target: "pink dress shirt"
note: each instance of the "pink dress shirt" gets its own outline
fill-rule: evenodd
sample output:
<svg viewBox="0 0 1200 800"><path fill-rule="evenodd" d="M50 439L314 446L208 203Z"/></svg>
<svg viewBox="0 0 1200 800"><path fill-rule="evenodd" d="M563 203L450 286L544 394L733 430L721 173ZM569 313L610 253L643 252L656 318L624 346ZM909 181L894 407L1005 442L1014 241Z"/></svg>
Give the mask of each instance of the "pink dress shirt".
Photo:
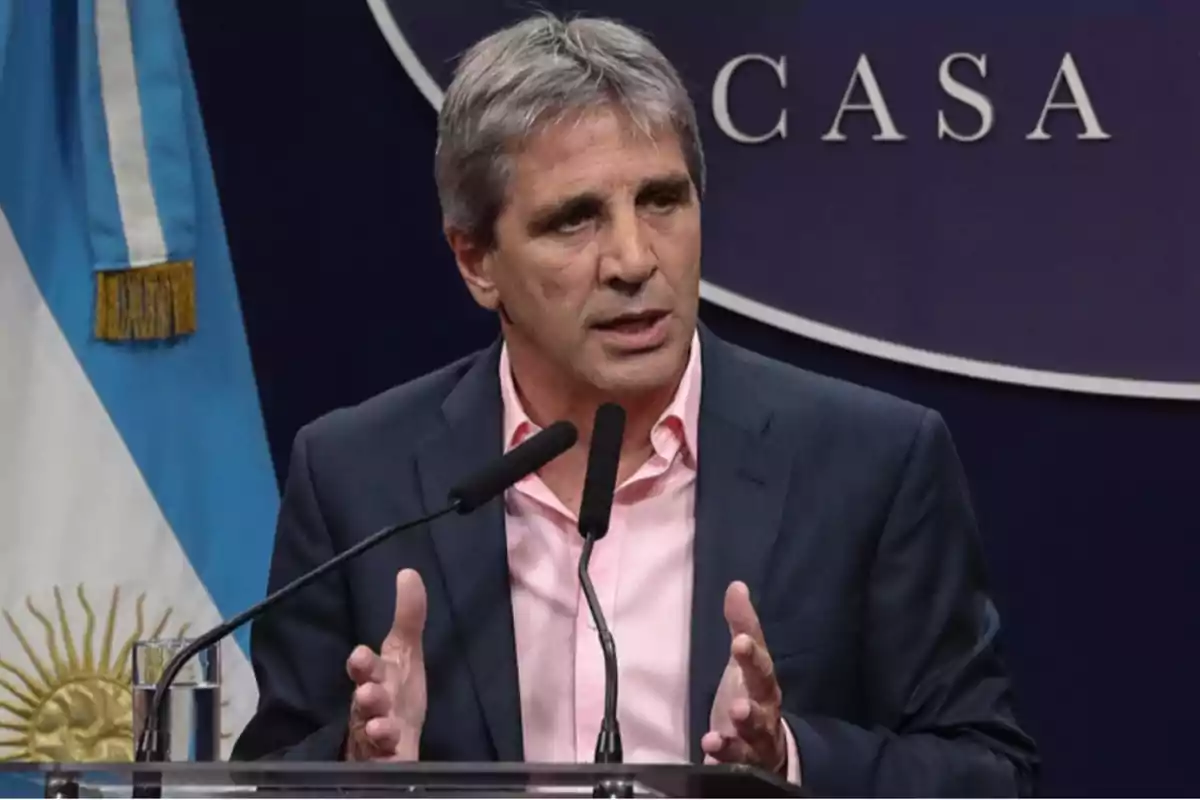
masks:
<svg viewBox="0 0 1200 800"><path fill-rule="evenodd" d="M651 431L652 457L616 489L608 534L594 546L590 570L597 596L615 640L620 672L618 707L625 760L631 763L679 763L689 761L688 693L695 496L701 381L700 342L694 335L687 367L677 393ZM604 694L603 657L576 572L583 541L576 528L577 519L535 473L514 485L505 495L507 549L511 583L525 758L531 762L591 762L603 712ZM508 450L538 431L518 399L506 347L500 359L505 445ZM789 779L798 782L798 761L789 730Z"/></svg>

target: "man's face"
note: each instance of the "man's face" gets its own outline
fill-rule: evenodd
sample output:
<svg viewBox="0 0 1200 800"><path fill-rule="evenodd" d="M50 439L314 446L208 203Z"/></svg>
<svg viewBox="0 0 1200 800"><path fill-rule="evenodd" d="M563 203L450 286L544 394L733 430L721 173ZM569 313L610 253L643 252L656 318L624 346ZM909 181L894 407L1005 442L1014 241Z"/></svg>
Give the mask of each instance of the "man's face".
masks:
<svg viewBox="0 0 1200 800"><path fill-rule="evenodd" d="M514 160L504 208L496 223L495 247L480 259L477 279L467 279L478 302L503 311L501 317L514 365L523 362L536 374L618 395L661 389L678 379L685 363L697 315L701 245L700 207L678 137L669 130L658 131L652 139L619 113L599 111L545 128L531 138Z"/></svg>

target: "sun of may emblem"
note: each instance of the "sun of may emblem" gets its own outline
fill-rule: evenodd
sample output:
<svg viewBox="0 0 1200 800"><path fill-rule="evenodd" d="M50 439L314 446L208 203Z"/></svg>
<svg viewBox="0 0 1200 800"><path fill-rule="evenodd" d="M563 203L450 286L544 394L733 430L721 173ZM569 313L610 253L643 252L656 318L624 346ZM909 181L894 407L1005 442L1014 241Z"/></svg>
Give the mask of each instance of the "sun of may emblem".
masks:
<svg viewBox="0 0 1200 800"><path fill-rule="evenodd" d="M138 597L135 604L135 626L132 634L118 644L116 631L120 599L118 588L112 591L103 631L98 633L96 616L81 584L75 592L85 620L82 635L76 638L71 628L61 589L54 588L54 618L27 598L26 609L42 632L42 647L37 647L9 610L2 614L31 666L22 668L0 655L0 761L119 762L133 759L131 650L139 639L162 636L172 612L168 608L147 635L144 613L145 594ZM182 636L187 630L185 624L176 635Z"/></svg>

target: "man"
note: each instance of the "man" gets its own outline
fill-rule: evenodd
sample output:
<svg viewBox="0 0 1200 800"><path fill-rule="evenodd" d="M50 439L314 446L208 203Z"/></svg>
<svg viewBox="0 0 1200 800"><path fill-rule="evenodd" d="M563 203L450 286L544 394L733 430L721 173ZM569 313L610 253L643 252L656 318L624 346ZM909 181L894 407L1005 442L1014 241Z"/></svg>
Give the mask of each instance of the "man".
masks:
<svg viewBox="0 0 1200 800"><path fill-rule="evenodd" d="M557 419L571 420L581 432L577 446L472 516L452 516L390 541L302 594L254 626L253 658L261 689L261 707L237 744L238 758L590 761L603 709L603 661L575 573L581 541L575 529L594 411L601 402L618 401L628 414L610 533L596 547L591 572L620 653L620 718L627 761L714 761L757 765L820 794L1023 794L1032 791L1037 764L1034 744L1013 719L1008 678L997 651L998 616L987 594L975 524L951 438L936 412L758 357L725 343L697 324L704 168L694 109L673 67L644 37L614 22L542 15L486 37L463 57L440 113L436 172L448 241L471 296L499 316L502 340L478 354L305 427L296 439L270 579L276 588L391 522L419 516L444 504L452 484Z"/></svg>

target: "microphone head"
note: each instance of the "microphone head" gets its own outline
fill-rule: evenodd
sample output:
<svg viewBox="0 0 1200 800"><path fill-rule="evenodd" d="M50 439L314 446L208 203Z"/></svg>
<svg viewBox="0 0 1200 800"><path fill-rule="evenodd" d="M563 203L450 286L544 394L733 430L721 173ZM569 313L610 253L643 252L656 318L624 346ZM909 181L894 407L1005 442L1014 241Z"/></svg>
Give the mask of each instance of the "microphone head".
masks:
<svg viewBox="0 0 1200 800"><path fill-rule="evenodd" d="M571 448L577 442L578 432L575 426L568 421L558 421L537 433L490 464L461 482L450 491L449 500L457 505L457 511L461 514L468 514L486 503L526 476L538 470Z"/></svg>
<svg viewBox="0 0 1200 800"><path fill-rule="evenodd" d="M581 534L598 540L607 533L615 490L625 423L625 411L621 406L613 403L605 403L598 408L595 416L586 474L579 514L579 530Z"/></svg>

